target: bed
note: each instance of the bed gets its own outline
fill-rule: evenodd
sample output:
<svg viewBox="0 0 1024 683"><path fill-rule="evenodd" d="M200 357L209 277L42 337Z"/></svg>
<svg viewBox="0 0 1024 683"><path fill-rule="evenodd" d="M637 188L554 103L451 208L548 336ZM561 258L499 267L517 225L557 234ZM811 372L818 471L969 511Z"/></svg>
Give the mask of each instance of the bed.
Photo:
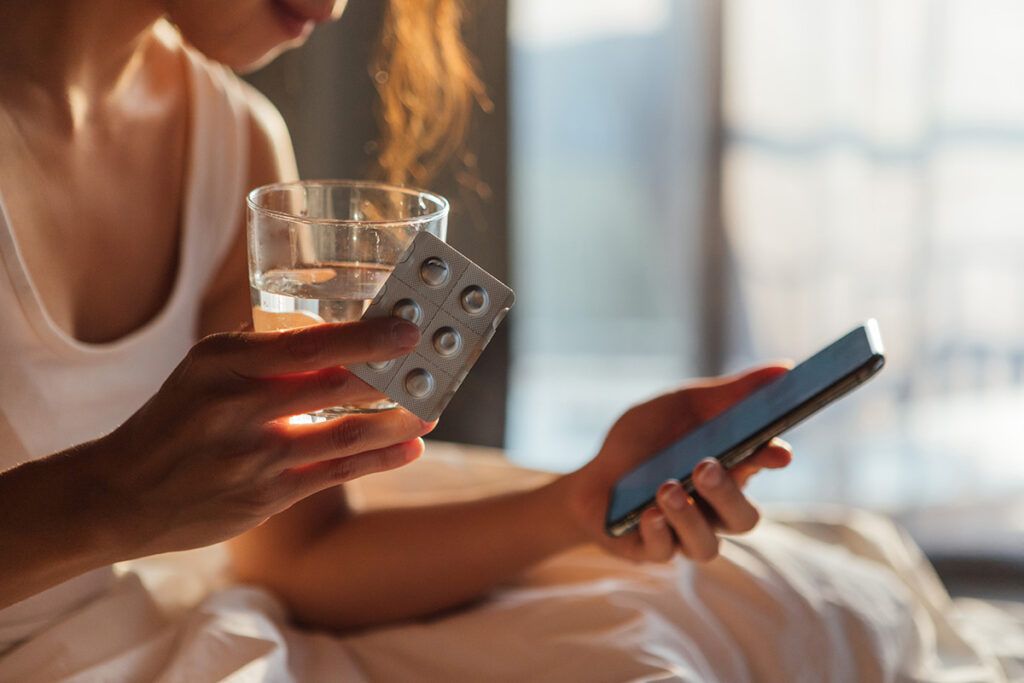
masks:
<svg viewBox="0 0 1024 683"><path fill-rule="evenodd" d="M276 681L480 681L801 681L1024 681L1024 609L1016 603L950 598L928 561L900 528L883 518L851 509L773 509L755 533L725 542L721 558L700 567L681 560L658 566L633 565L585 547L551 559L476 605L428 619L357 633L313 633L293 627L279 601L259 588L232 585L220 546L122 564L117 588L9 655L0 665L0 680ZM364 508L467 499L541 484L552 475L509 465L499 451L432 442L424 459L402 470L360 480L352 502Z"/></svg>

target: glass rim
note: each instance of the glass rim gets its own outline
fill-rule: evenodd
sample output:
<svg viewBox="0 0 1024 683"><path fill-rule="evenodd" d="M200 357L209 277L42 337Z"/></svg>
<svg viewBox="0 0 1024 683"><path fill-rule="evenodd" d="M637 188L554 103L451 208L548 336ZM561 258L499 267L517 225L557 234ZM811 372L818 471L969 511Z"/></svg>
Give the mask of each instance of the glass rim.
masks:
<svg viewBox="0 0 1024 683"><path fill-rule="evenodd" d="M439 194L418 188L375 181L363 180L313 179L273 183L255 188L246 195L246 202L249 209L270 216L289 221L313 225L359 225L385 227L390 226L413 225L430 222L448 215L450 207L448 200ZM397 192L408 196L425 197L440 207L430 213L406 219L384 219L320 218L293 215L287 212L260 206L257 202L258 198L271 192L307 186L361 188Z"/></svg>

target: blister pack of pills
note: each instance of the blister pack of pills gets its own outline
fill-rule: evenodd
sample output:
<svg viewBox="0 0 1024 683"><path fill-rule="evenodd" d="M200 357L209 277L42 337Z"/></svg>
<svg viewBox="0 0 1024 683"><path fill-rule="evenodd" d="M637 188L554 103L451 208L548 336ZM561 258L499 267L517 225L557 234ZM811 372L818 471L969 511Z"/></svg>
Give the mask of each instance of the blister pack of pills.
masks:
<svg viewBox="0 0 1024 683"><path fill-rule="evenodd" d="M366 319L393 316L400 317L417 325L421 333L421 339L414 351L407 356L383 362L352 365L348 370L423 420L435 420L448 404L513 304L515 299L513 291L445 242L426 232L419 232L362 317Z"/></svg>

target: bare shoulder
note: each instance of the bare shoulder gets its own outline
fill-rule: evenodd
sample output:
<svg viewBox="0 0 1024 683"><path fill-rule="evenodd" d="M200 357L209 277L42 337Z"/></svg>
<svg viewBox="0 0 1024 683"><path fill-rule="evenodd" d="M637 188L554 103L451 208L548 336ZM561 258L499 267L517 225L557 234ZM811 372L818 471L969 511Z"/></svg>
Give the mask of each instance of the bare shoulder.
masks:
<svg viewBox="0 0 1024 683"><path fill-rule="evenodd" d="M250 148L249 177L251 187L284 180L292 180L298 177L297 167L291 140L286 123L278 110L268 98L248 83L242 82L242 86L249 109Z"/></svg>

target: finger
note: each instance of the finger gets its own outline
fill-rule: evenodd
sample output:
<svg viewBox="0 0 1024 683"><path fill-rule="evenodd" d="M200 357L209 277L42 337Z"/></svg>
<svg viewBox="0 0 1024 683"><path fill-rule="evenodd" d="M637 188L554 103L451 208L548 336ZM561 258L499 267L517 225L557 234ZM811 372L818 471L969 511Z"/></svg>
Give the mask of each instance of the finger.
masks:
<svg viewBox="0 0 1024 683"><path fill-rule="evenodd" d="M764 469L778 469L787 466L792 460L793 455L792 448L787 442L779 438L774 438L758 450L748 461Z"/></svg>
<svg viewBox="0 0 1024 683"><path fill-rule="evenodd" d="M791 448L785 441L776 438L763 447L750 457L729 471L731 476L742 489L751 477L763 469L780 469L789 465L792 461L793 456Z"/></svg>
<svg viewBox="0 0 1024 683"><path fill-rule="evenodd" d="M684 554L696 561L707 561L716 557L719 549L719 541L708 521L700 511L695 502L677 481L670 481L662 485L657 494L658 505L678 538Z"/></svg>
<svg viewBox="0 0 1024 683"><path fill-rule="evenodd" d="M675 540L665 518L664 514L656 508L650 508L641 515L639 530L644 545L644 558L649 561L660 562L665 562L671 559L675 552L676 546Z"/></svg>
<svg viewBox="0 0 1024 683"><path fill-rule="evenodd" d="M304 498L319 491L360 477L393 469L409 464L421 456L424 450L423 439L417 438L405 442L394 444L383 448L328 460L286 472L283 476L298 498Z"/></svg>
<svg viewBox="0 0 1024 683"><path fill-rule="evenodd" d="M343 367L331 367L315 372L271 378L258 383L261 405L256 416L264 421L313 411L339 405L365 404L386 399L385 395L379 392Z"/></svg>
<svg viewBox="0 0 1024 683"><path fill-rule="evenodd" d="M211 360L214 367L245 378L257 378L314 371L329 367L355 363L387 360L406 354L414 348L419 339L419 330L415 325L396 318L381 318L343 323L327 323L277 332L235 333L214 335L203 340L195 347L199 357Z"/></svg>
<svg viewBox="0 0 1024 683"><path fill-rule="evenodd" d="M287 454L277 464L283 468L290 468L383 448L423 436L433 429L436 424L423 421L403 408L397 408L383 412L347 415L328 421L310 425L295 425L287 424L276 426L289 436Z"/></svg>
<svg viewBox="0 0 1024 683"><path fill-rule="evenodd" d="M757 523L760 517L757 510L744 495L737 484L726 472L719 462L713 459L708 459L701 462L695 470L693 480L696 491L713 510L723 528L729 532L740 533L751 530Z"/></svg>
<svg viewBox="0 0 1024 683"><path fill-rule="evenodd" d="M656 397L629 410L615 425L606 440L606 445L613 450L658 450L678 439L701 423L715 416L753 391L785 374L790 366L784 363L766 365L732 377L707 379L692 383L676 391Z"/></svg>
<svg viewBox="0 0 1024 683"><path fill-rule="evenodd" d="M709 420L768 384L772 383L791 369L792 363L781 362L762 365L731 376L706 380L693 387L687 398L691 401L690 408L703 421Z"/></svg>

